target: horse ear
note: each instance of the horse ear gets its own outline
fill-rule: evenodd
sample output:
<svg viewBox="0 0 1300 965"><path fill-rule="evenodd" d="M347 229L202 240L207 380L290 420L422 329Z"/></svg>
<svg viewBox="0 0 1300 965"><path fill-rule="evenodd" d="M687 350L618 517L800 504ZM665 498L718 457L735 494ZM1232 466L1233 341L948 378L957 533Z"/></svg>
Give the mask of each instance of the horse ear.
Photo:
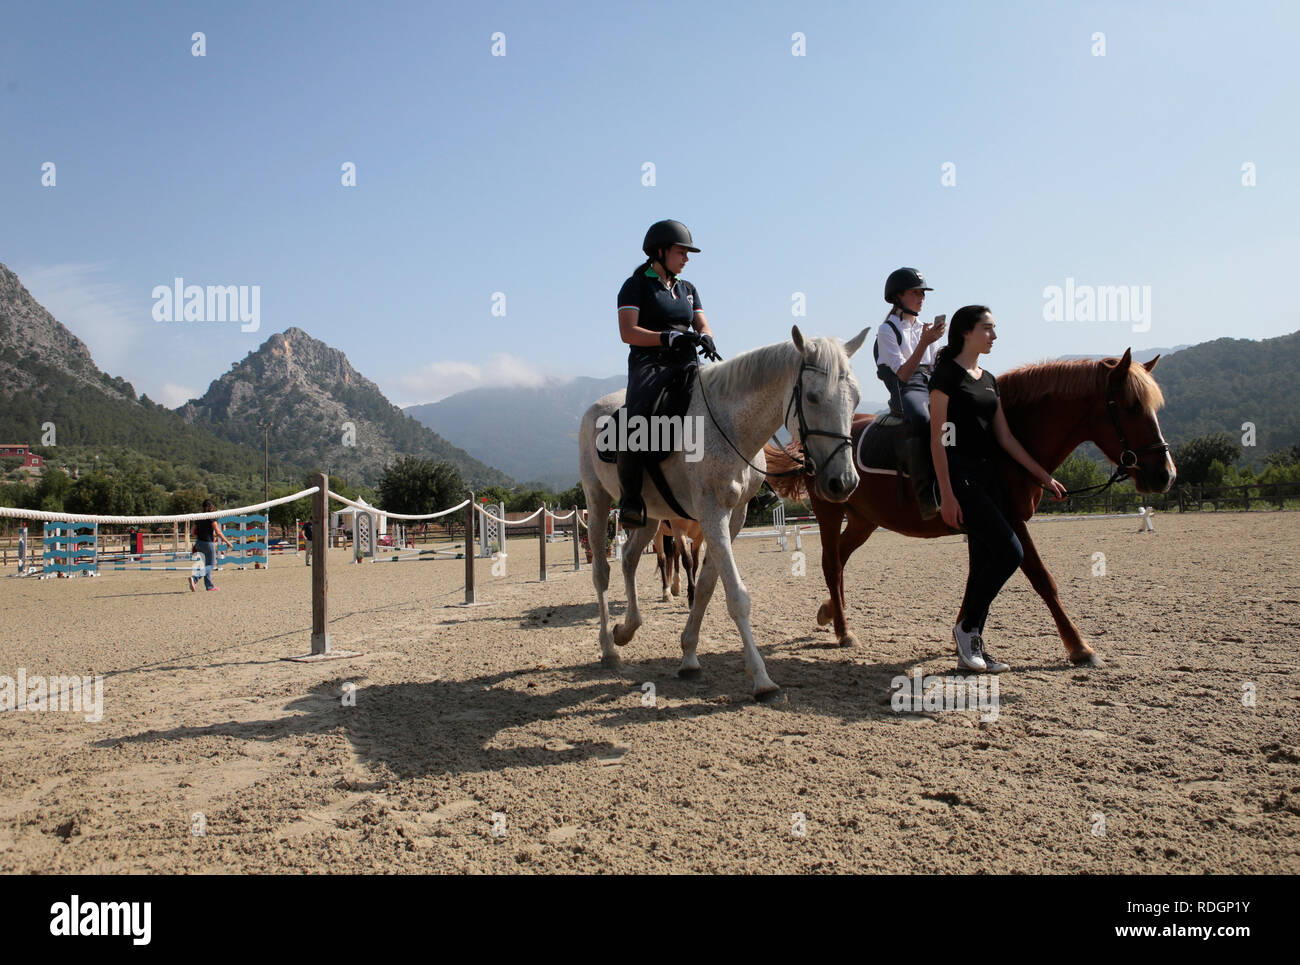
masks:
<svg viewBox="0 0 1300 965"><path fill-rule="evenodd" d="M1152 371L1161 356L1157 355L1146 363L1142 364L1148 373Z"/></svg>
<svg viewBox="0 0 1300 965"><path fill-rule="evenodd" d="M807 355L806 343L797 325L792 325L792 338L795 345L802 355Z"/></svg>
<svg viewBox="0 0 1300 965"><path fill-rule="evenodd" d="M870 331L870 325L862 330L858 335L845 344L844 348L847 355L852 357L857 350L861 347Z"/></svg>
<svg viewBox="0 0 1300 965"><path fill-rule="evenodd" d="M1126 377L1132 362L1131 348L1128 348L1121 359L1114 365L1109 374L1108 378L1113 383L1117 383Z"/></svg>

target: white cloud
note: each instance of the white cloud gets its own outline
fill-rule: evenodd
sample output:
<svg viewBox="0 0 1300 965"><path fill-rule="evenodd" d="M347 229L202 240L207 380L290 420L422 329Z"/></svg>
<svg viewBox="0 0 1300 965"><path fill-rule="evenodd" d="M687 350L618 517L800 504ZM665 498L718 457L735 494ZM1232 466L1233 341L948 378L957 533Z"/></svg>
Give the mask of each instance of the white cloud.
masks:
<svg viewBox="0 0 1300 965"><path fill-rule="evenodd" d="M164 381L158 391L158 396L154 400L169 408L176 408L192 399L199 398L202 394L199 390L170 381Z"/></svg>
<svg viewBox="0 0 1300 965"><path fill-rule="evenodd" d="M405 394L422 402L433 402L468 389L487 387L540 387L548 381L547 375L527 360L497 352L482 363L458 361L442 361L430 363L413 372L398 376L396 381Z"/></svg>
<svg viewBox="0 0 1300 965"><path fill-rule="evenodd" d="M125 377L133 382L127 371L130 361L136 357L136 342L145 332L141 319L149 319L147 304L119 284L98 278L109 266L102 263L70 263L27 270L19 274L20 279L37 301L87 345L98 367L112 375Z"/></svg>

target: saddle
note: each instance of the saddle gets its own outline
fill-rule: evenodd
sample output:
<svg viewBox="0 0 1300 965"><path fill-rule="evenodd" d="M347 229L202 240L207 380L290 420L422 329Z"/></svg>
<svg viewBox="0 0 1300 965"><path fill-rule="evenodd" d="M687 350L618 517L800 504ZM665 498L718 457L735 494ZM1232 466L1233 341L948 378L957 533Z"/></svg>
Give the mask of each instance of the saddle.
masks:
<svg viewBox="0 0 1300 965"><path fill-rule="evenodd" d="M668 382L659 393L651 412L651 418L668 417L680 424L685 417L690 404L698 370L698 365L688 365ZM647 467L658 464L680 448L673 449L644 451L640 453ZM601 462L612 463L617 462L617 451L613 449L602 449L597 445L597 455ZM618 425L626 424L626 407L621 407L612 414ZM680 436L676 440L680 445Z"/></svg>
<svg viewBox="0 0 1300 965"><path fill-rule="evenodd" d="M908 476L901 454L906 435L906 423L901 417L891 413L853 427L855 462L859 472L890 474Z"/></svg>

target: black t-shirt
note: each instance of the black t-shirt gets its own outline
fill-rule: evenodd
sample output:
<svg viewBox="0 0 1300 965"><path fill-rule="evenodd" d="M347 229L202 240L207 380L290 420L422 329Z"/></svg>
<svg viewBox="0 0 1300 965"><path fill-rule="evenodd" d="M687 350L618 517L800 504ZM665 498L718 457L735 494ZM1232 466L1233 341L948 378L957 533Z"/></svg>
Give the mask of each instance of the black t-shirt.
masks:
<svg viewBox="0 0 1300 965"><path fill-rule="evenodd" d="M195 536L196 542L215 542L214 527L214 521L210 519L196 521Z"/></svg>
<svg viewBox="0 0 1300 965"><path fill-rule="evenodd" d="M672 330L684 332L693 330L694 313L703 309L695 286L679 277L670 290L665 287L653 269L646 269L628 278L621 287L618 297L618 309L632 308L639 311L637 326L657 332ZM669 362L689 361L695 357L695 351L688 347L673 350L671 354L661 347L630 346L629 363L634 364L646 361Z"/></svg>
<svg viewBox="0 0 1300 965"><path fill-rule="evenodd" d="M938 364L930 379L929 389L943 391L949 398L946 421L951 422L955 429L954 444L948 451L969 459L993 458L998 447L994 430L994 421L999 401L999 394L995 377L985 369L978 380L950 357Z"/></svg>

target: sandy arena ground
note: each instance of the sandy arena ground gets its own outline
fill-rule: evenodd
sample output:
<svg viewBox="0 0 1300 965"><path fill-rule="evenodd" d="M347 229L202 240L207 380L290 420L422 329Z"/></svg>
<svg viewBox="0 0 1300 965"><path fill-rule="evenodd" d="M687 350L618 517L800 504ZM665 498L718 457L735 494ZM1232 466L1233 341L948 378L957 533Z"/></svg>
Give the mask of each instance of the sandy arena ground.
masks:
<svg viewBox="0 0 1300 965"><path fill-rule="evenodd" d="M1136 520L1037 522L1031 528L1075 621L1109 666L1084 672L1070 667L1046 609L1019 573L995 603L987 632L991 650L1014 668L1000 679L998 719L981 723L979 710L896 714L889 703L895 675L954 670L950 631L967 565L961 536L922 542L879 532L852 560L845 580L860 648L842 651L812 617L824 594L815 536L805 541L809 575L798 578L773 539L739 541L738 560L754 599L754 628L770 673L790 697L783 707L752 702L735 632L719 589L703 626L701 680L676 679L685 597L661 602L652 556L638 570L646 623L625 650L622 675L600 669L590 568L573 573L571 543L551 544L547 582L538 582L536 541L511 542L505 578L478 561L480 608L460 608L463 561L349 565L344 550L329 557L332 644L364 655L315 665L280 660L309 649L311 571L289 558L266 570L218 573L221 593L189 593L181 573L109 573L90 580L0 580L0 675L103 674L103 720L54 711L0 713L0 872L1161 872L1300 872L1300 685L1295 648L1300 614L1300 514L1219 514L1158 516L1156 534L1138 535ZM623 611L622 581L615 570L614 619ZM1107 576L1092 576L1095 552L1105 553ZM643 682L655 684L655 707L643 706ZM355 707L343 706L344 684L355 683ZM1257 705L1242 705L1249 684Z"/></svg>

